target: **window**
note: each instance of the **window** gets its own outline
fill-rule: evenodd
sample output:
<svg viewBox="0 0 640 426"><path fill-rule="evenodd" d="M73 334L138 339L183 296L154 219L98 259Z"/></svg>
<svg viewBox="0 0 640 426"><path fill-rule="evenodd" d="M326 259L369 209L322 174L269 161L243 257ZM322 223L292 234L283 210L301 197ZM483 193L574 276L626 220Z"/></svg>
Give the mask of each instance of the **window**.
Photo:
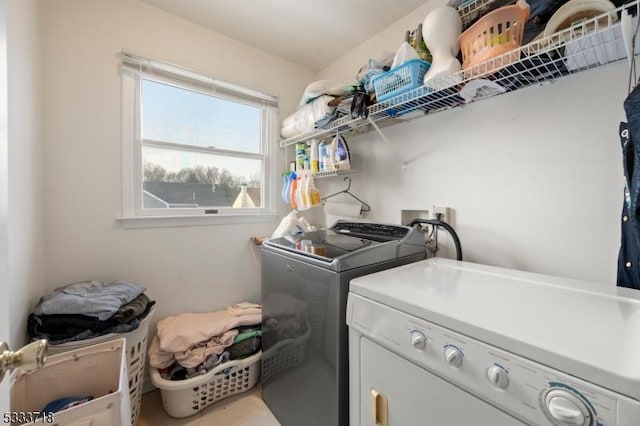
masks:
<svg viewBox="0 0 640 426"><path fill-rule="evenodd" d="M225 83L176 67L127 54L122 54L123 102L123 134L124 190L123 213L124 218L187 216L241 216L272 215L275 205L273 171L275 167L273 149L277 146L276 137L277 98Z"/></svg>

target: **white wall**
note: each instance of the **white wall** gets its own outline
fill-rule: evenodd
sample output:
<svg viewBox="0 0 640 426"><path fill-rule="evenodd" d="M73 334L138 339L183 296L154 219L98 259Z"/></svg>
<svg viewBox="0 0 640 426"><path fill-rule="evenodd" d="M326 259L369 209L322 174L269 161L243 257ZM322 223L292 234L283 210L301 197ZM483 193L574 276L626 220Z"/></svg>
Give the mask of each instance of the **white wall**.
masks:
<svg viewBox="0 0 640 426"><path fill-rule="evenodd" d="M618 124L624 117L622 103L626 95L627 66L622 63L567 77L547 86L531 88L383 129L392 144L388 146L374 133L349 139L350 148L361 156L363 173L354 174L354 191L372 205L371 219L398 223L401 209L429 209L433 204L455 208L453 224L461 237L465 260L513 268L614 284L619 240L619 225L623 186ZM390 31L396 38L425 19L425 9L418 10L365 44L352 54L347 55L319 73L320 77L341 80L352 76L368 57L376 57L383 48L389 48ZM409 163L404 171L402 165Z"/></svg>
<svg viewBox="0 0 640 426"><path fill-rule="evenodd" d="M10 340L12 349L17 349L25 343L27 315L43 291L43 248L44 242L43 219L42 153L43 147L40 134L41 116L41 90L39 78L40 62L38 0L9 0L7 12L8 98L8 136L9 184L8 249L10 296Z"/></svg>
<svg viewBox="0 0 640 426"><path fill-rule="evenodd" d="M215 310L240 300L260 301L259 251L249 241L250 236L270 235L276 223L124 230L116 220L121 213L121 100L117 53L124 49L133 53L193 69L224 80L280 96L282 118L293 111L304 88L315 77L313 72L285 60L272 56L134 0L58 0L43 2L43 65L45 165L45 285L49 289L68 283L89 279L110 280L123 278L142 283L157 302L156 320L178 312Z"/></svg>
<svg viewBox="0 0 640 426"><path fill-rule="evenodd" d="M446 0L432 0L426 2L409 14L397 21L337 60L318 73L319 79L333 79L337 81L354 81L360 67L367 63L370 58L378 58L382 52L386 51L391 52L396 52L404 40L405 32L408 30L415 29L419 23L422 23L427 15L433 8L446 4Z"/></svg>
<svg viewBox="0 0 640 426"><path fill-rule="evenodd" d="M9 322L11 318L9 310L9 304L10 291L8 265L8 140L7 129L8 125L7 108L7 89L8 85L7 72L7 0L0 0L0 340L5 341L10 338L10 329ZM9 386L9 380L2 380L0 384L0 412L4 413L10 409Z"/></svg>

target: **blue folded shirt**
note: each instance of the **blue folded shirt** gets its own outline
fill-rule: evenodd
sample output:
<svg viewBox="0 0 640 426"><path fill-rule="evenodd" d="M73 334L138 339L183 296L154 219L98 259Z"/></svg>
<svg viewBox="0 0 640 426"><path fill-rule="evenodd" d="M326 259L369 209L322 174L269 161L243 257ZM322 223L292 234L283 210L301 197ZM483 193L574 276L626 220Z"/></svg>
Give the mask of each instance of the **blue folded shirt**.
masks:
<svg viewBox="0 0 640 426"><path fill-rule="evenodd" d="M80 314L98 318L103 321L111 317L123 305L131 301L144 292L146 289L140 285L129 281L115 281L108 284L98 281L87 281L70 285L57 289L41 298L34 310L34 315L75 314Z"/></svg>

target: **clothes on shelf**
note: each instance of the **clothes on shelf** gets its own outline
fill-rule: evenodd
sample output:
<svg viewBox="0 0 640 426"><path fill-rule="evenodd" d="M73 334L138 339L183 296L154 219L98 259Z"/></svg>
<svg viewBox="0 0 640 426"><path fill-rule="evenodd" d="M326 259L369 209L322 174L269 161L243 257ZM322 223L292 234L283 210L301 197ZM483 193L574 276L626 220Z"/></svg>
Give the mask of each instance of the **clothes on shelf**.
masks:
<svg viewBox="0 0 640 426"><path fill-rule="evenodd" d="M130 301L119 306L113 315L103 320L99 319L97 315L83 308L71 309L62 309L65 313L54 310L52 314L36 314L43 311L36 306L33 313L29 315L27 327L29 336L33 339L47 339L51 345L54 345L93 338L112 333L128 333L138 328L142 320L147 317L155 303L143 292ZM92 305L91 299L88 294L85 298ZM83 313L73 312L77 310Z"/></svg>
<svg viewBox="0 0 640 426"><path fill-rule="evenodd" d="M185 313L165 318L159 321L157 325L157 334L152 341L149 350L149 361L151 366L165 372L165 376L174 377L179 370L175 364L188 369L195 369L202 372L202 366L212 364L212 356L221 357L226 350L233 345L251 339L259 338L261 334L260 328L262 313L261 305L243 302L228 307L224 310L208 313ZM251 345L245 343L244 347L234 348L234 356L240 356L246 352L246 347ZM182 372L177 375L183 377ZM167 373L166 369L172 370Z"/></svg>

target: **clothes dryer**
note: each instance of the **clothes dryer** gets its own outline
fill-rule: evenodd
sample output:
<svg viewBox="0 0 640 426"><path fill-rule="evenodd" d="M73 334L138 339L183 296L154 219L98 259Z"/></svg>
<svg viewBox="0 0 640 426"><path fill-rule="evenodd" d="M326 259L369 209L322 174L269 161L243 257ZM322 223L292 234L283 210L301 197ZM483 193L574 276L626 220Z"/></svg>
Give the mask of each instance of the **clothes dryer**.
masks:
<svg viewBox="0 0 640 426"><path fill-rule="evenodd" d="M397 425L408 426L430 424L453 426L483 425L502 426L531 425L640 426L640 293L634 290L444 259L434 258L351 280L347 311L349 331L351 426L370 425Z"/></svg>

